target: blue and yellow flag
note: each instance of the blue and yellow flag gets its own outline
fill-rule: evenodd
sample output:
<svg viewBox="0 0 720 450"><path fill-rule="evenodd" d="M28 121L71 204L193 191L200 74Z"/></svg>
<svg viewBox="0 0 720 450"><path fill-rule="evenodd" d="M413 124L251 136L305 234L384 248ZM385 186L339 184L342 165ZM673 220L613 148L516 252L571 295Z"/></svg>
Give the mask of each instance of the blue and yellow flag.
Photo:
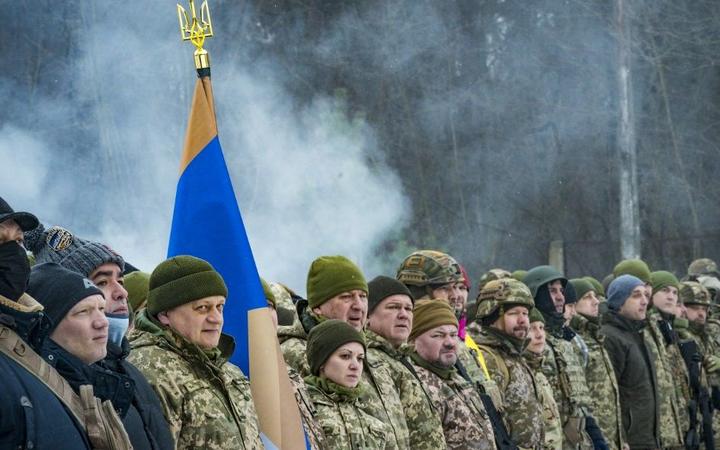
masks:
<svg viewBox="0 0 720 450"><path fill-rule="evenodd" d="M191 255L207 260L223 276L228 288L228 296L224 311L224 332L233 336L236 342L236 349L231 361L238 365L249 378L263 438L267 448L288 449L305 449L305 440L298 408L287 407L296 403L267 305L218 137L209 71L200 76L196 84L182 158L167 257L178 255Z"/></svg>

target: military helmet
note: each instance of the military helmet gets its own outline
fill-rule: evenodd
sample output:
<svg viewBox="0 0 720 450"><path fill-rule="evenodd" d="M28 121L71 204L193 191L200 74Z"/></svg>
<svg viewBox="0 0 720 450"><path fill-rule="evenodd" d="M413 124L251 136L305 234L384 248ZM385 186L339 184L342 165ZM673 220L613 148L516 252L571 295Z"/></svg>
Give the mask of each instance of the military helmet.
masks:
<svg viewBox="0 0 720 450"><path fill-rule="evenodd" d="M720 277L720 272L718 272L718 268L716 263L713 260L706 258L695 259L689 266L688 269L688 275L695 277L703 275L709 275L717 277Z"/></svg>
<svg viewBox="0 0 720 450"><path fill-rule="evenodd" d="M479 295L477 301L477 312L475 317L479 319L489 316L502 307L506 309L516 306L526 306L530 311L534 306L534 301L529 289L525 284L512 278L502 278L504 279L490 281L484 286Z"/></svg>
<svg viewBox="0 0 720 450"><path fill-rule="evenodd" d="M713 276L699 276L697 281L708 290L712 298L714 297L716 302L720 299L717 294L720 293L720 280Z"/></svg>
<svg viewBox="0 0 720 450"><path fill-rule="evenodd" d="M711 306L711 296L707 289L698 282L688 281L686 282L682 282L679 292L679 297L683 304L688 305L696 305Z"/></svg>
<svg viewBox="0 0 720 450"><path fill-rule="evenodd" d="M529 289L533 297L535 297L540 286L541 286L555 280L560 280L564 288L567 284L568 280L558 270L551 266L547 265L539 266L532 269L528 272L523 280L523 282Z"/></svg>
<svg viewBox="0 0 720 450"><path fill-rule="evenodd" d="M462 282L464 279L459 265L455 259L449 255L438 251L428 250L421 250L412 253L404 260L397 271L396 278L403 283L407 285L417 286L440 285L451 283Z"/></svg>
<svg viewBox="0 0 720 450"><path fill-rule="evenodd" d="M504 269L499 268L495 268L488 271L482 275L479 281L478 287L478 291L481 291L486 284L491 281L506 278L511 278L512 274L508 271Z"/></svg>

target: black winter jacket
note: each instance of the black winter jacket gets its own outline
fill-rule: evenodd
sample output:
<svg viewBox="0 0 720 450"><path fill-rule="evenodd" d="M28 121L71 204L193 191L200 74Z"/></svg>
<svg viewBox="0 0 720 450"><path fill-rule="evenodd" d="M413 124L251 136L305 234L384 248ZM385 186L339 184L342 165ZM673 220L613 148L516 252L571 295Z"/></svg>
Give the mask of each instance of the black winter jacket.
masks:
<svg viewBox="0 0 720 450"><path fill-rule="evenodd" d="M61 347L51 339L47 339L42 348L42 357L64 377L77 393L81 385L89 384L93 386L95 396L104 401L109 399L122 420L134 450L172 450L174 446L167 423L164 418L158 399L140 373L133 366L135 378L128 374L126 369L132 365L123 360L123 355L127 356L127 351L124 352L116 347L111 350L112 354L109 361L107 359L95 364L87 365ZM152 396L148 396L147 388ZM139 384L136 379L142 380Z"/></svg>
<svg viewBox="0 0 720 450"><path fill-rule="evenodd" d="M32 449L79 450L91 448L84 431L54 393L32 374L10 358L0 352L0 379L2 383L0 390L0 449ZM0 323L15 331L26 343L33 343L32 347L40 345L49 327L47 320L42 312L23 312L10 307L3 297L0 301Z"/></svg>
<svg viewBox="0 0 720 450"><path fill-rule="evenodd" d="M623 425L630 449L653 449L660 448L659 416L656 375L654 361L646 346L643 332L646 322L630 320L613 311L609 311L604 318L603 333L606 337L604 343L614 368L618 384Z"/></svg>

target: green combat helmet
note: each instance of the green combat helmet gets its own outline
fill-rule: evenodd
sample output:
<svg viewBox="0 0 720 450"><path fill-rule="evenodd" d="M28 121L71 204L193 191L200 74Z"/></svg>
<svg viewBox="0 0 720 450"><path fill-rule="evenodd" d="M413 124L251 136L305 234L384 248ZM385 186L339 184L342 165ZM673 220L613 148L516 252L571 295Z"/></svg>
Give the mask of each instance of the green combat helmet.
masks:
<svg viewBox="0 0 720 450"><path fill-rule="evenodd" d="M478 288L478 292L482 291L483 287L489 282L494 280L498 280L506 278L511 278L512 274L508 271L504 269L499 268L495 268L488 271L482 275L479 281Z"/></svg>
<svg viewBox="0 0 720 450"><path fill-rule="evenodd" d="M478 297L478 303L476 319L481 319L492 316L498 311L502 314L507 309L517 306L524 306L531 310L534 306L534 301L528 287L523 283L511 278L506 278L498 280L493 280L488 282L481 291Z"/></svg>
<svg viewBox="0 0 720 450"><path fill-rule="evenodd" d="M711 306L711 298L707 289L698 282L686 281L688 282L682 282L679 292L679 298L684 305L696 305Z"/></svg>
<svg viewBox="0 0 720 450"><path fill-rule="evenodd" d="M456 260L449 255L438 251L428 250L421 250L411 253L401 264L397 272L396 278L405 285L416 286L444 285L450 283L460 282L464 280L460 267Z"/></svg>
<svg viewBox="0 0 720 450"><path fill-rule="evenodd" d="M720 278L720 272L718 272L718 268L716 263L712 260L707 258L695 259L689 266L688 269L688 277L696 277L706 275L712 276Z"/></svg>
<svg viewBox="0 0 720 450"><path fill-rule="evenodd" d="M542 266L538 266L532 269L528 272L523 280L524 284L528 287L531 292L533 299L537 294L539 287L552 281L556 280L560 280L564 288L567 284L567 279L558 270L551 266L547 265Z"/></svg>

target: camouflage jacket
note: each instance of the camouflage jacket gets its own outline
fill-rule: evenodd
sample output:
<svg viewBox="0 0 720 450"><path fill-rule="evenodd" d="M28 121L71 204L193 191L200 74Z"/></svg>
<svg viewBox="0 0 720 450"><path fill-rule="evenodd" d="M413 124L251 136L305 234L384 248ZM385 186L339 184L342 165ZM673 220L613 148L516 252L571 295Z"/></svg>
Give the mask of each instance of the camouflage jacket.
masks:
<svg viewBox="0 0 720 450"><path fill-rule="evenodd" d="M358 394L351 395L343 391L356 391L348 389L338 390L338 385L316 377L310 376L305 378L308 388L308 392L314 406L314 418L323 431L327 448L334 450L385 449L389 448L390 432L386 424L363 411L359 404ZM356 390L360 391L367 387L361 383Z"/></svg>
<svg viewBox="0 0 720 450"><path fill-rule="evenodd" d="M674 378L673 365L686 366L676 342L676 338L672 332L673 342L668 343L660 328L664 319L656 308L649 308L648 313L648 326L646 334L646 340L648 349L652 354L654 358L658 388L658 399L660 436L663 447L684 447L684 436L689 426L689 421L687 411L687 404L681 392L678 388L682 382L688 383L687 375L680 380Z"/></svg>
<svg viewBox="0 0 720 450"><path fill-rule="evenodd" d="M573 344L548 332L546 338L546 356L541 367L543 373L552 387L563 427L563 448L567 450L588 449L593 449L592 441L585 431L585 417L588 412L589 398L584 371L578 359Z"/></svg>
<svg viewBox="0 0 720 450"><path fill-rule="evenodd" d="M540 369L546 353L542 354L535 354L526 350L523 355L528 365L535 374L535 380L539 398L543 409L544 437L542 448L545 450L562 450L563 446L563 431L558 408L553 396L553 391L547 379Z"/></svg>
<svg viewBox="0 0 720 450"><path fill-rule="evenodd" d="M318 377L310 376L305 378L310 398L313 403L315 420L322 428L327 448L335 450L376 449L388 449L390 431L386 424L365 412L361 407L359 393L369 387L361 382L356 389L342 388L333 383Z"/></svg>
<svg viewBox="0 0 720 450"><path fill-rule="evenodd" d="M370 387L364 390L359 405L365 412L389 425L392 429L391 444L387 447L404 449L409 447L409 433L402 404L394 385L391 371L380 361L376 362L367 357L363 372L363 379ZM291 367L304 377L311 375L306 356L306 350L307 336L311 329L322 319L318 319L307 310L307 301L301 300L298 304L298 318L292 326L278 327L278 337L286 364Z"/></svg>
<svg viewBox="0 0 720 450"><path fill-rule="evenodd" d="M406 354L395 348L385 339L369 329L366 333L366 340L368 348L368 358L376 364L381 364L389 371L399 398L402 405L409 433L409 449L424 449L432 450L446 447L442 425L438 417L433 411L433 406L428 395L417 376L406 364L409 364L409 359Z"/></svg>
<svg viewBox="0 0 720 450"><path fill-rule="evenodd" d="M613 450L621 450L625 442L622 425L622 411L620 405L619 391L615 374L611 361L603 344L605 338L600 332L600 320L596 317L586 317L578 313L571 321L571 326L582 338L588 350L588 364L584 367L588 390L594 394L590 397L590 406L601 430L606 438L609 447Z"/></svg>
<svg viewBox="0 0 720 450"><path fill-rule="evenodd" d="M543 434L542 407L538 393L534 374L523 358L522 351L525 343L509 336L490 327L484 327L480 334L473 337L483 354L490 375L500 389L503 404L506 409L505 417L509 434L512 439L519 447L540 449L544 439Z"/></svg>
<svg viewBox="0 0 720 450"><path fill-rule="evenodd" d="M495 440L492 426L481 399L475 388L458 374L453 368L445 371L433 367L422 359L414 352L412 358L415 370L431 397L435 410L443 425L447 449L468 449L495 450Z"/></svg>
<svg viewBox="0 0 720 450"><path fill-rule="evenodd" d="M288 366L288 374L294 393L299 410L303 423L303 427L309 442L313 450L333 450L328 445L326 441L321 427L315 419L316 413L314 406L306 385L302 377L293 369Z"/></svg>
<svg viewBox="0 0 720 450"><path fill-rule="evenodd" d="M307 301L301 300L298 305L298 310L299 314L292 325L278 327L277 334L283 356L287 366L293 369L303 377L311 375L306 356L306 352L307 336L312 327L318 323L316 319L306 310Z"/></svg>
<svg viewBox="0 0 720 450"><path fill-rule="evenodd" d="M140 370L158 395L178 449L262 449L263 445L260 439L258 422L251 394L249 382L240 369L227 361L234 348L234 342L231 337L223 334L216 352L207 352L192 344L169 329L163 327L148 317L145 311L141 311L136 318L136 327L129 337L133 350L127 359Z"/></svg>

